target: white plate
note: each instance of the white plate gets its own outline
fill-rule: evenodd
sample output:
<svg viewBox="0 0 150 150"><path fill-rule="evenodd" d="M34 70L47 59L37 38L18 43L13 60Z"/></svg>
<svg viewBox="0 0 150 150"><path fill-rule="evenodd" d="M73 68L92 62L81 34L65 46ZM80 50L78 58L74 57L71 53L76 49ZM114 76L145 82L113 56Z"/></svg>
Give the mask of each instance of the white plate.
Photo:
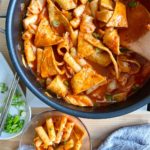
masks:
<svg viewBox="0 0 150 150"><path fill-rule="evenodd" d="M13 73L5 59L3 55L2 54L1 52L0 55L0 83L6 83L6 84L8 87L8 89L13 79L14 74ZM20 119L26 120L25 121L24 126L24 128L26 124L30 121L31 117L31 109L28 104L26 100L25 99L24 93L23 92L19 85L18 88L16 89L18 89L21 94L22 92L22 100L26 101L24 106L20 106L22 107L20 108L26 112L26 115ZM9 134L3 131L0 137L0 140L7 140L15 137L21 134L23 129L17 133L13 134ZM11 105L9 112L12 115L16 115L18 113L18 109L16 107L12 106ZM2 94L0 92L0 106L2 106L5 98L7 94L8 93Z"/></svg>

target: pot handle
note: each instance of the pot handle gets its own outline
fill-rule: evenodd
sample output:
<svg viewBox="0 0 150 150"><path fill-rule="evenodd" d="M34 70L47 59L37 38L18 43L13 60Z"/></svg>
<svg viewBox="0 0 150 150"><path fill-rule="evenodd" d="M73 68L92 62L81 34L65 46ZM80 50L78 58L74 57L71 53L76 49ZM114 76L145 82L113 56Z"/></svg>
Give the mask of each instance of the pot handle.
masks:
<svg viewBox="0 0 150 150"><path fill-rule="evenodd" d="M1 28L0 29L0 33L1 33L5 34L5 30Z"/></svg>

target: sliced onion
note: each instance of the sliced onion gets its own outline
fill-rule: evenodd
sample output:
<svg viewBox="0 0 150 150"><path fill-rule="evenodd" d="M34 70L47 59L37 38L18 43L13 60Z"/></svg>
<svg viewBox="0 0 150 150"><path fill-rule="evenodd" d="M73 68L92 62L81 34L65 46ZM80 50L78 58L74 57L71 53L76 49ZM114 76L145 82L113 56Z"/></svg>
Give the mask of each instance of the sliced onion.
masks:
<svg viewBox="0 0 150 150"><path fill-rule="evenodd" d="M46 85L49 85L52 81L52 79L51 78L47 78L46 81Z"/></svg>
<svg viewBox="0 0 150 150"><path fill-rule="evenodd" d="M111 92L117 89L118 88L117 81L115 80L113 80L108 84L107 89L110 93Z"/></svg>
<svg viewBox="0 0 150 150"><path fill-rule="evenodd" d="M124 86L126 85L128 81L129 75L125 73L121 73L118 80L121 85Z"/></svg>
<svg viewBox="0 0 150 150"><path fill-rule="evenodd" d="M89 94L96 90L100 85L99 83L98 85L96 85L86 91L86 94Z"/></svg>
<svg viewBox="0 0 150 150"><path fill-rule="evenodd" d="M131 74L135 74L139 72L141 67L141 66L138 61L130 59L125 55L120 55L117 57L117 61L120 71L123 72Z"/></svg>
<svg viewBox="0 0 150 150"><path fill-rule="evenodd" d="M20 8L21 6L21 11L23 12L25 8L25 3L21 3Z"/></svg>
<svg viewBox="0 0 150 150"><path fill-rule="evenodd" d="M118 101L116 102L120 102L126 100L127 94L127 92L122 92L124 93L120 93L113 95L113 100Z"/></svg>
<svg viewBox="0 0 150 150"><path fill-rule="evenodd" d="M22 55L22 62L25 68L27 68L28 65L27 65L24 55Z"/></svg>
<svg viewBox="0 0 150 150"><path fill-rule="evenodd" d="M99 84L92 87L86 91L86 94L90 94L101 86L106 84L107 82L107 80L105 81L104 82ZM97 97L100 95L95 95Z"/></svg>

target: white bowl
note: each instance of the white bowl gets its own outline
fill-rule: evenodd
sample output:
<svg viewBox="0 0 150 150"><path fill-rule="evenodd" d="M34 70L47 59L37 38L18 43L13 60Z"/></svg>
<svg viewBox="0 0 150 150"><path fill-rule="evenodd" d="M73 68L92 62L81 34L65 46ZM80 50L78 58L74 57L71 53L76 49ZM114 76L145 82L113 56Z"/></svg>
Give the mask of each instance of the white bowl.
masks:
<svg viewBox="0 0 150 150"><path fill-rule="evenodd" d="M0 66L0 83L6 83L9 89L10 84L13 79L14 75L7 62L1 52L0 55L0 63L1 61ZM22 95L22 100L26 101L25 102L25 105L20 109L23 109L26 113L26 114L22 119L25 121L24 126L23 128L24 128L26 124L30 121L31 117L31 109L28 104L26 100L23 92L20 86L18 86L18 90ZM14 138L22 133L23 129L21 130L19 132L11 134L7 133L4 130L2 133L0 137L0 140L7 140L13 138ZM11 105L9 112L9 114L14 115L16 115L18 113L18 109L16 107L12 106ZM0 93L0 101L1 99L0 107L4 106L3 105L3 103L7 93L3 94Z"/></svg>

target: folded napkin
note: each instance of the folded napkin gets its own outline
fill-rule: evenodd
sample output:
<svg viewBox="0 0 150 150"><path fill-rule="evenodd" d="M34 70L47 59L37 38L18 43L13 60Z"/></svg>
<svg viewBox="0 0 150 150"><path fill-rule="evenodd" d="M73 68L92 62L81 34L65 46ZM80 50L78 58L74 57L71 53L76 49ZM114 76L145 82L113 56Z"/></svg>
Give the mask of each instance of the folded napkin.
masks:
<svg viewBox="0 0 150 150"><path fill-rule="evenodd" d="M150 150L150 124L145 124L147 125L139 125L127 127L120 128L120 129L112 133L106 140L98 149L99 150Z"/></svg>

